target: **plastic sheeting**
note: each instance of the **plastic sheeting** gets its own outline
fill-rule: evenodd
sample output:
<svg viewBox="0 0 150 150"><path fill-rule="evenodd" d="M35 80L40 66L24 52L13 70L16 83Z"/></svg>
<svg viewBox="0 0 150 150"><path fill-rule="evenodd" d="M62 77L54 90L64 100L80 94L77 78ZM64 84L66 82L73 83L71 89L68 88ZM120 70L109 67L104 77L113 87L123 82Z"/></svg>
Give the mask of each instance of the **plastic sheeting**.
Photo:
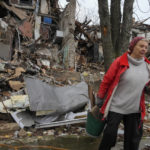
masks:
<svg viewBox="0 0 150 150"><path fill-rule="evenodd" d="M70 111L74 111L79 109L86 105L89 101L88 94L88 87L86 83L85 82L81 82L75 85L69 86L60 87L52 86L34 77L25 77L26 86L28 95L29 95L30 106L30 110L32 111L36 111L51 110L52 114L64 114Z"/></svg>

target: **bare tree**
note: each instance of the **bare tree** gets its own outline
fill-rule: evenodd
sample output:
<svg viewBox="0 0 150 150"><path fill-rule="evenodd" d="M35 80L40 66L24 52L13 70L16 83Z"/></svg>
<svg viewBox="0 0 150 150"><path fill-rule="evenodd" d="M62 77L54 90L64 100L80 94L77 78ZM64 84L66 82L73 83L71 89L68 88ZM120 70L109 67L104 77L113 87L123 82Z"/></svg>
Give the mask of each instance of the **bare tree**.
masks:
<svg viewBox="0 0 150 150"><path fill-rule="evenodd" d="M132 25L132 24L133 4L134 0L124 0L124 7L122 16L121 14L121 0L111 0L110 11L109 13L108 0L98 0L99 9L100 23L102 35L102 41L104 54L105 70L107 70L115 57L119 56L122 53L127 50L130 36L130 33Z"/></svg>

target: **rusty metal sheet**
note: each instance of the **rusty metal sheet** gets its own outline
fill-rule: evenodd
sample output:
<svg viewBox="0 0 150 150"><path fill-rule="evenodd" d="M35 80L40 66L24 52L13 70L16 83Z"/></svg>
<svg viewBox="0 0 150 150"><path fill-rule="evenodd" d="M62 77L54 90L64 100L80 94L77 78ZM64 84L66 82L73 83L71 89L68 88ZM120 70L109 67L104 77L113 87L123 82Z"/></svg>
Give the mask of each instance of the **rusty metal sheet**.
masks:
<svg viewBox="0 0 150 150"><path fill-rule="evenodd" d="M39 129L40 128L47 128L60 126L72 124L85 123L87 119L87 117L83 118L77 119L68 120L60 121L52 122L48 124L49 123L45 124L44 123L42 124L36 124L35 128Z"/></svg>

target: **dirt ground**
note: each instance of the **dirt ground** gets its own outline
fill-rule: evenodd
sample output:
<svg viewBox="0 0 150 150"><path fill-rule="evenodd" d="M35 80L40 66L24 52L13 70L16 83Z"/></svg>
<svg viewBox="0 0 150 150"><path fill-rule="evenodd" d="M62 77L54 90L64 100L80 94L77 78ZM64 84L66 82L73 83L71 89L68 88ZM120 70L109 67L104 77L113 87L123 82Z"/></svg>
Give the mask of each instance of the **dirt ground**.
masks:
<svg viewBox="0 0 150 150"><path fill-rule="evenodd" d="M70 142L71 140L74 141L78 142L80 146L80 150L91 150L91 146L93 150L97 150L101 137L99 138L92 138L88 136L87 135L85 131L85 124L80 124L65 126L58 127L54 128L44 129L33 129L35 128L29 129L20 129L20 127L14 122L8 123L3 121L3 123L1 120L0 130L0 146L2 145L1 144L14 145L18 145L22 144L23 145L27 145L31 143L35 143L32 145L47 145L51 144L56 147L62 147L67 149L76 150L77 144L76 146L75 142ZM148 129L150 128L144 129L144 134L140 144L140 149L138 150L150 150L150 145L149 147L150 141L150 129ZM117 143L116 146L111 150L123 150L123 134L119 132L118 137ZM4 147L0 147L0 150L4 150ZM150 124L146 122L147 126Z"/></svg>

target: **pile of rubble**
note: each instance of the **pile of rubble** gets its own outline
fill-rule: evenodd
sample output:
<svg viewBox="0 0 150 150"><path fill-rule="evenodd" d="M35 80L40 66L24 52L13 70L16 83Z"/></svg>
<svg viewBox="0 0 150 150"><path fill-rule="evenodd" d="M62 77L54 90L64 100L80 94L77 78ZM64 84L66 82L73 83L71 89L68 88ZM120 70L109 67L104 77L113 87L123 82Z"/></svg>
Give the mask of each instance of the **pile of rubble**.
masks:
<svg viewBox="0 0 150 150"><path fill-rule="evenodd" d="M150 145L146 144L148 145L142 150L150 150Z"/></svg>
<svg viewBox="0 0 150 150"><path fill-rule="evenodd" d="M81 23L75 20L75 16L76 4L73 0L67 5L63 12L59 9L58 1L53 2L52 0L51 1L43 0L44 1L36 0L27 0L29 1L19 0L21 1L10 0L9 2L5 1L0 2L1 13L0 20L0 44L2 45L2 49L0 53L0 58L3 58L5 60L16 60L21 53L25 52L29 55L41 49L43 50L43 53L45 53L44 49L50 53L49 59L50 57L49 64L52 68L55 63L63 65L65 69L66 68L72 70L78 71L78 68L81 68L81 65L84 65L88 62L100 62L103 60L102 51L102 47L99 43L101 38L100 30L99 26L89 26L90 21L85 20L83 23Z"/></svg>
<svg viewBox="0 0 150 150"><path fill-rule="evenodd" d="M67 124L85 122L87 110L94 104L93 90L89 85L96 83L98 88L100 79L104 74L103 64L102 47L98 44L100 40L99 26L89 26L90 21L86 20L82 23L75 21L75 12L76 4L74 0L71 0L63 11L59 8L58 1L48 0L11 0L7 1L0 1L0 79L1 83L0 88L0 96L1 100L0 105L0 115L2 120L12 120L12 116L21 128L34 126L37 128L43 128Z"/></svg>
<svg viewBox="0 0 150 150"><path fill-rule="evenodd" d="M29 127L44 128L85 122L86 120L87 110L91 108L95 104L93 92L97 93L100 81L103 77L104 73L103 62L103 56L101 42L101 35L99 26L90 26L90 21L86 20L82 23L81 23L75 19L75 12L76 4L74 0L71 0L63 11L59 8L58 1L48 0L12 0L6 1L2 0L0 3L0 79L0 116L1 120L10 120L12 123L12 118L16 121L21 128ZM147 101L147 120L150 120L150 103ZM149 125L145 126L146 132L150 129Z"/></svg>

